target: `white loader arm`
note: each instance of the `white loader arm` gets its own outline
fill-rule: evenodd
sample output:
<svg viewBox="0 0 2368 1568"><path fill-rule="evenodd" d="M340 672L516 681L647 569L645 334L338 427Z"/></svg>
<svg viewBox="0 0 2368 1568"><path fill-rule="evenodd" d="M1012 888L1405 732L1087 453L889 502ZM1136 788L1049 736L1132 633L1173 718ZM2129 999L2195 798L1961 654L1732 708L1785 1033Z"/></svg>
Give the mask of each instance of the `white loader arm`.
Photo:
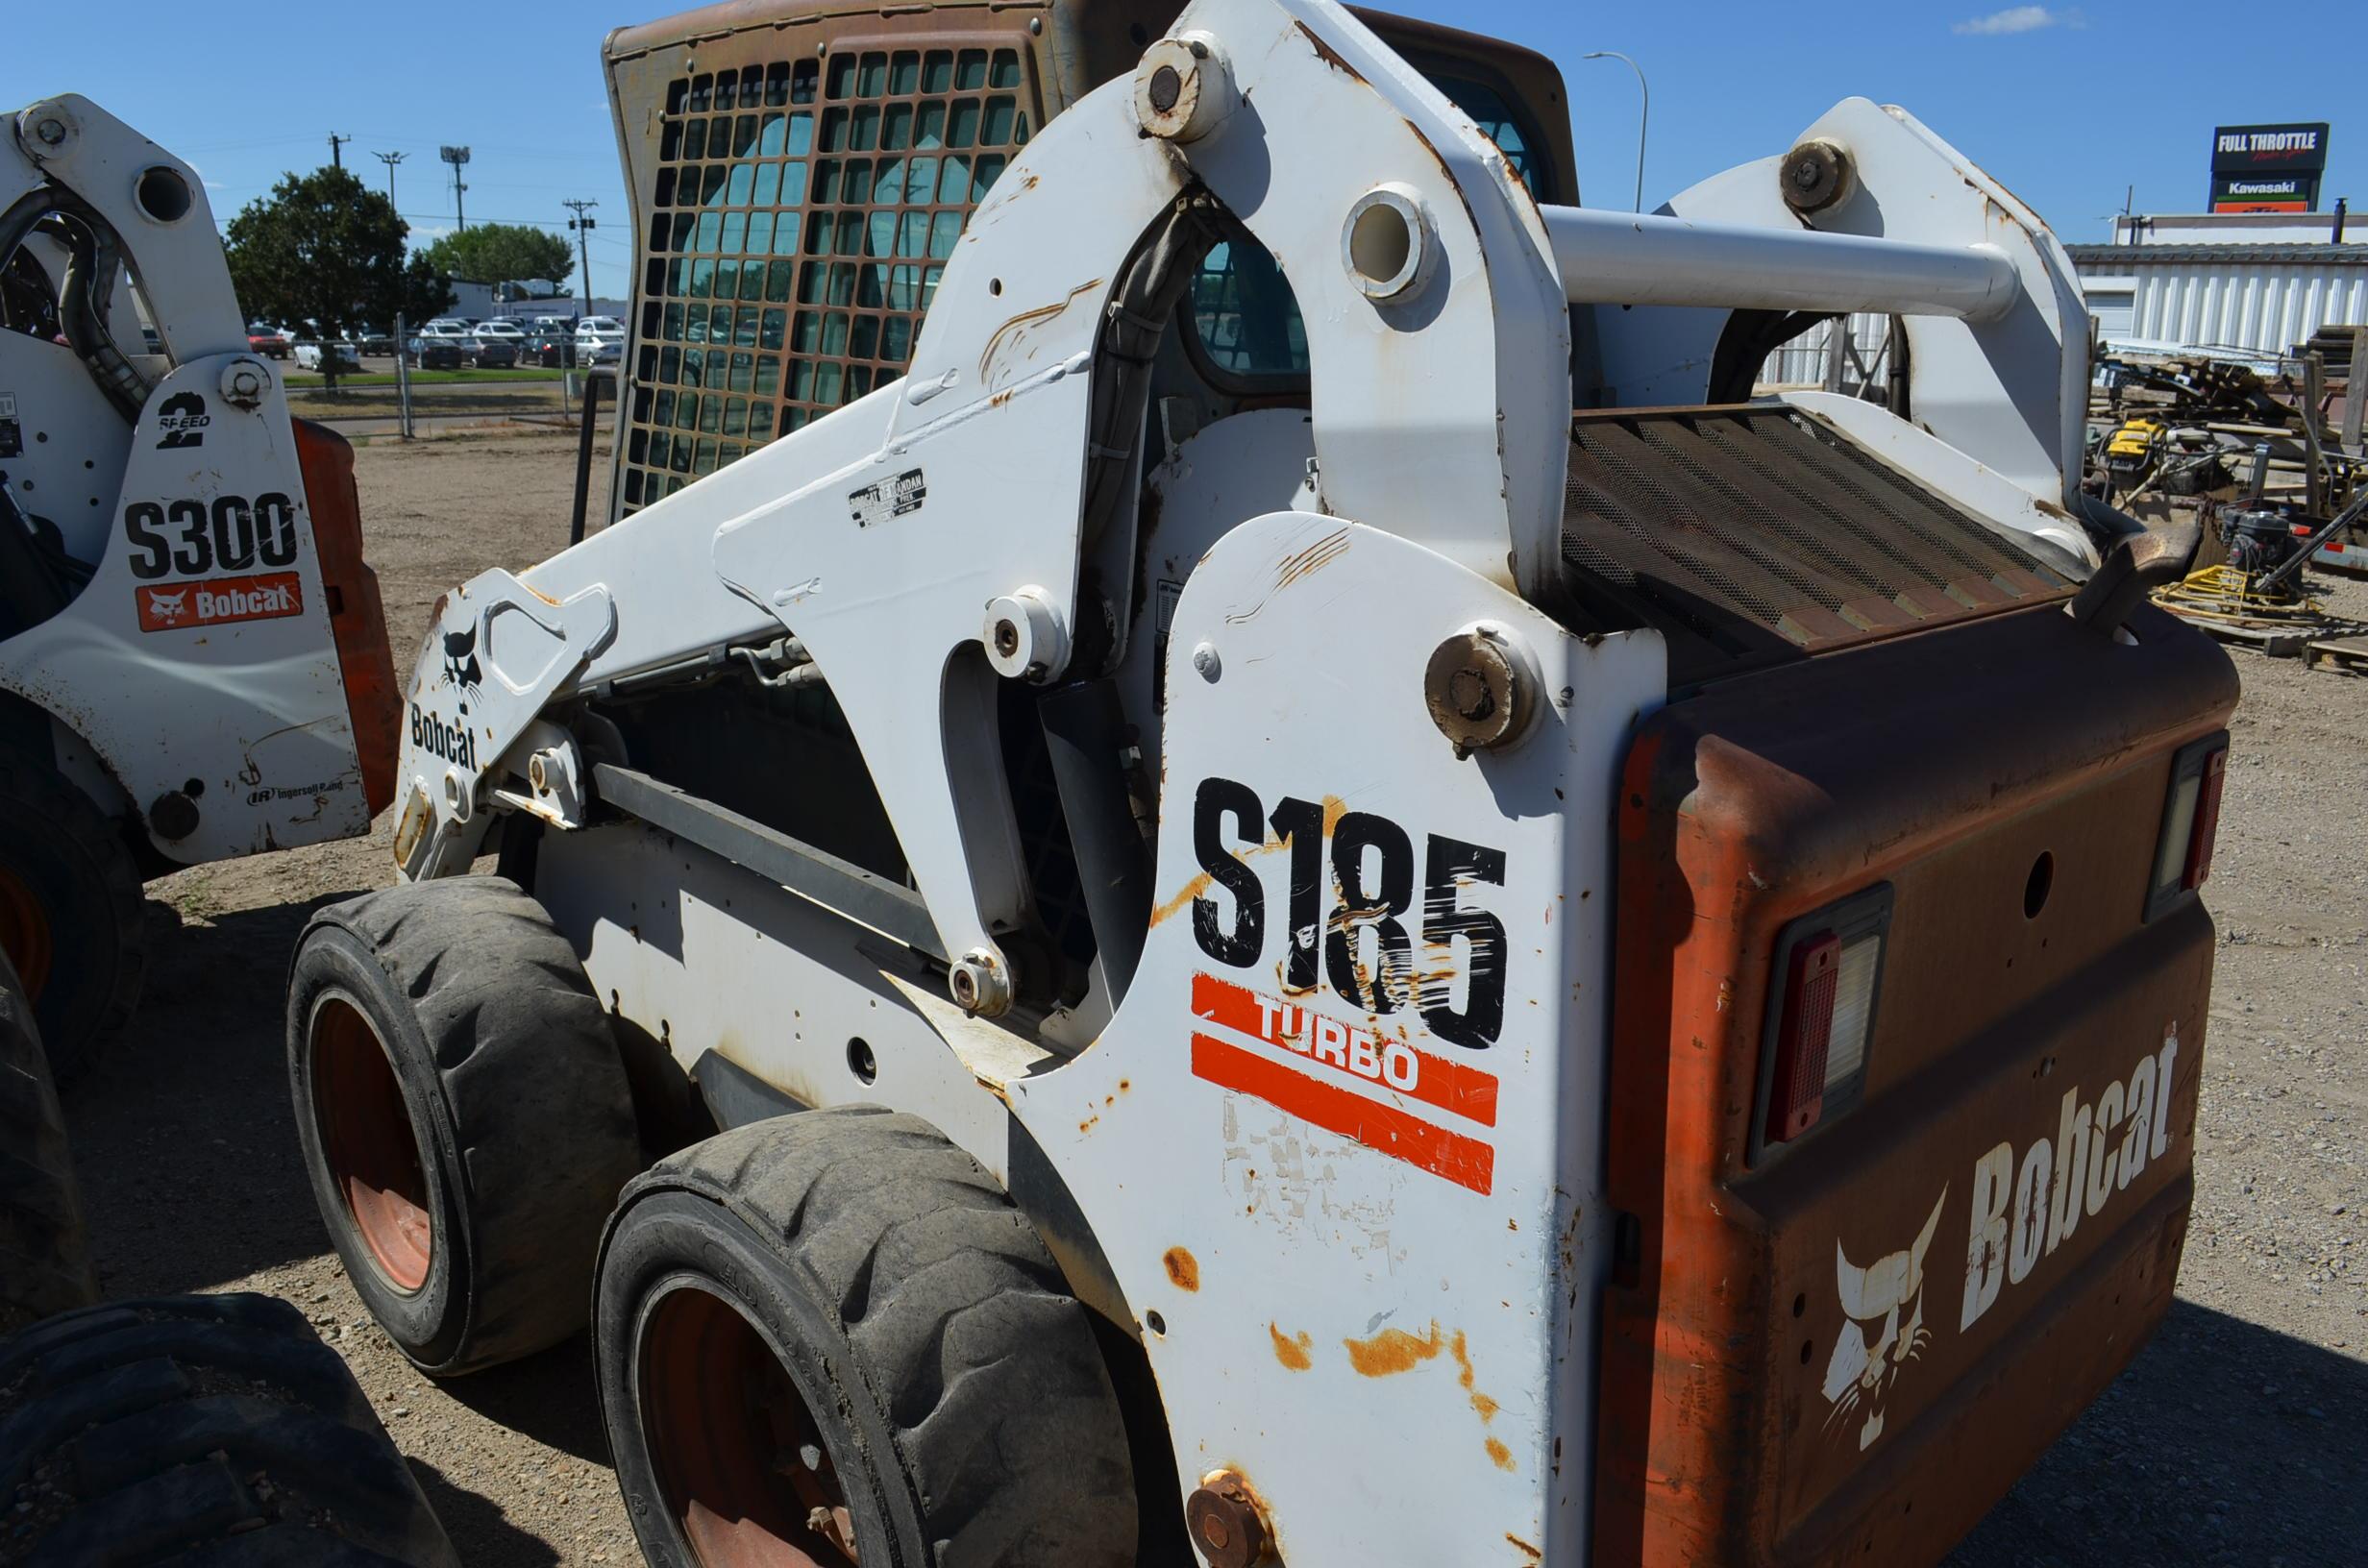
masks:
<svg viewBox="0 0 2368 1568"><path fill-rule="evenodd" d="M1082 627L1125 608L1079 601L1080 562L1115 528L1132 537L1132 493L1104 504L1106 468L1130 462L1141 406L1123 406L1132 293L1212 203L1245 225L1289 278L1308 334L1316 504L1326 513L1412 540L1537 604L1556 598L1571 393L1569 300L1593 300L1648 272L1668 277L1662 298L1718 305L1737 275L1710 255L1733 237L1638 233L1628 241L1536 203L1470 118L1330 0L1198 0L1147 54L1133 80L1108 83L1052 120L1016 159L971 219L931 306L910 374L529 571L515 586L482 577L456 596L413 675L398 860L413 878L462 870L481 839L491 791L571 826L563 802L516 786L548 738L523 740L544 702L607 683L724 659L726 648L790 636L827 679L867 760L966 1006L998 1013L1011 971L999 943L1026 896L999 770L982 765L997 676L1060 677ZM1912 245L1807 233L1749 270L1811 300L2012 323L2030 316L2030 272L1977 232ZM536 624L595 596L615 609L556 649L538 638L514 669L497 645L495 618L513 607ZM460 693L446 649L479 649L488 678ZM575 777L581 761L552 753L541 771Z"/></svg>

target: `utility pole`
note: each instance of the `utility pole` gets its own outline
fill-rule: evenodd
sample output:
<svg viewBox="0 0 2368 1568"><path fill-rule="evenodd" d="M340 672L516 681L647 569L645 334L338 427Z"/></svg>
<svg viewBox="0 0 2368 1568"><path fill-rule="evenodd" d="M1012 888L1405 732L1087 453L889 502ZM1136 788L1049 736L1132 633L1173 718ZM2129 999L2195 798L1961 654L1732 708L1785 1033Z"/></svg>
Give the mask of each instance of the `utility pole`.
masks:
<svg viewBox="0 0 2368 1568"><path fill-rule="evenodd" d="M340 136L333 134L328 137L333 153L333 163L337 169L342 169L341 153L341 145L356 138L350 135Z"/></svg>
<svg viewBox="0 0 2368 1568"><path fill-rule="evenodd" d="M470 161L470 149L465 146L447 146L440 147L439 159L453 165L456 221L459 232L465 233L465 216L463 197L466 188L461 170Z"/></svg>
<svg viewBox="0 0 2368 1568"><path fill-rule="evenodd" d="M399 152L377 152L373 155L385 164L387 172L387 189L390 205L394 202L395 196L394 178L395 166L406 159L407 154Z"/></svg>
<svg viewBox="0 0 2368 1568"><path fill-rule="evenodd" d="M580 199L568 199L559 204L569 208L576 214L568 226L577 233L582 269L582 316L590 317L590 283L588 251L588 234L596 226L596 221L586 215L588 209L599 206L597 200Z"/></svg>

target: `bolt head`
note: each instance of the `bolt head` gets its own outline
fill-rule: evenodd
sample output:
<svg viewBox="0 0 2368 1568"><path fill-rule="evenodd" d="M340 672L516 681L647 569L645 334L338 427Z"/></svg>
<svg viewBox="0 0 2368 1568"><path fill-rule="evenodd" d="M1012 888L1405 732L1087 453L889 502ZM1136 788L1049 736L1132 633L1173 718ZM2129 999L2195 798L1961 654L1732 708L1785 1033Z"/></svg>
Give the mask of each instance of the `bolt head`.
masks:
<svg viewBox="0 0 2368 1568"><path fill-rule="evenodd" d="M45 145L52 147L60 146L67 137L67 128L61 119L47 118L40 121L36 128L37 137Z"/></svg>
<svg viewBox="0 0 2368 1568"><path fill-rule="evenodd" d="M1154 72L1148 85L1147 93L1151 104L1163 114L1172 110L1181 93L1182 78L1173 66L1163 64Z"/></svg>
<svg viewBox="0 0 2368 1568"><path fill-rule="evenodd" d="M1008 1010L1012 1000L1012 986L1001 956L983 948L973 950L950 967L949 991L951 997L965 1012L987 1017L999 1017Z"/></svg>
<svg viewBox="0 0 2368 1568"><path fill-rule="evenodd" d="M1196 646L1193 651L1192 660L1194 668L1206 681L1215 682L1221 673L1221 661L1214 644L1204 641Z"/></svg>
<svg viewBox="0 0 2368 1568"><path fill-rule="evenodd" d="M1504 630L1484 625L1471 626L1442 641L1429 658L1422 682L1425 704L1437 727L1449 740L1457 758L1515 744L1527 731L1538 710L1539 676L1527 653Z"/></svg>
<svg viewBox="0 0 2368 1568"><path fill-rule="evenodd" d="M1193 1493L1187 1505L1188 1530L1210 1568L1249 1568L1268 1559L1270 1532L1256 1501L1239 1476L1229 1472L1218 1472Z"/></svg>

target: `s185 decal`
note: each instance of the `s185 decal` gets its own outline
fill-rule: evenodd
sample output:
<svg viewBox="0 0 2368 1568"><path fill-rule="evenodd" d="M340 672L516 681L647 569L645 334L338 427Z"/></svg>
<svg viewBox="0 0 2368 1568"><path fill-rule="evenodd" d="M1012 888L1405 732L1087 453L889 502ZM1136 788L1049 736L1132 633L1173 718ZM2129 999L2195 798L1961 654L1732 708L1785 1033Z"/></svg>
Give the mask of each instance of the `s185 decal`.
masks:
<svg viewBox="0 0 2368 1568"><path fill-rule="evenodd" d="M1211 776L1196 791L1193 824L1196 859L1231 908L1204 892L1193 901L1192 921L1196 943L1212 961L1241 969L1256 966L1267 948L1267 905L1264 882L1240 851L1265 848L1270 826L1289 857L1282 984L1295 992L1314 988L1320 975L1344 1000L1371 1014L1385 1015L1413 1003L1435 1036L1475 1050L1493 1044L1503 1025L1508 943L1502 921L1492 913L1464 906L1459 893L1466 884L1504 885L1505 852L1436 834L1425 837L1420 939L1431 949L1462 947L1463 1006L1454 1006L1452 975L1418 980L1407 917L1413 908L1417 864L1412 837L1395 821L1374 813L1344 812L1332 826L1327 878L1323 805L1288 796L1269 815L1255 792L1238 781Z"/></svg>

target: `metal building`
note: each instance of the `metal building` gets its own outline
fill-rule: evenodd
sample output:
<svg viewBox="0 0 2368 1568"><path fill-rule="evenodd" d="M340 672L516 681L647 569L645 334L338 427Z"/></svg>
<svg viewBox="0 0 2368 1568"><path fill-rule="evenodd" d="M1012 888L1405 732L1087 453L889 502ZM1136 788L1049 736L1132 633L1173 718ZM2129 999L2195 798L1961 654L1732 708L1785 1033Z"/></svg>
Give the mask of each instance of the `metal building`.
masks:
<svg viewBox="0 0 2368 1568"><path fill-rule="evenodd" d="M2285 353L2325 326L2368 324L2368 244L2335 241L2344 225L2341 216L2287 214L2135 216L2116 222L2116 244L2068 246L2101 338L2114 348L2165 351L2209 349L2274 355Z"/></svg>

